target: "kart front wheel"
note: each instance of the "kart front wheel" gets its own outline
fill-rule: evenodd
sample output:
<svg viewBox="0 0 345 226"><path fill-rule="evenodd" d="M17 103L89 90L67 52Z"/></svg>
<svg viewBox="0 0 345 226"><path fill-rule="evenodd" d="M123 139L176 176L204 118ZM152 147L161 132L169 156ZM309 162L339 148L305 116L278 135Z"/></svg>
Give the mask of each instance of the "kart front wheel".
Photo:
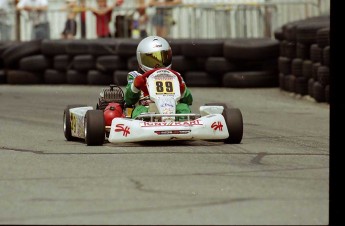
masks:
<svg viewBox="0 0 345 226"><path fill-rule="evenodd" d="M243 136L243 120L241 111L237 108L225 108L223 112L224 119L225 119L229 134L228 138L224 140L224 143L233 144L240 144Z"/></svg>
<svg viewBox="0 0 345 226"><path fill-rule="evenodd" d="M69 105L64 109L63 120L63 127L64 135L67 141L71 141L76 139L76 138L72 136L71 131L71 126L70 109L73 108L80 107L84 107L87 105L74 104L76 105Z"/></svg>
<svg viewBox="0 0 345 226"><path fill-rule="evenodd" d="M105 122L103 112L102 110L90 110L86 112L84 123L85 143L89 146L94 146L103 145L105 138Z"/></svg>

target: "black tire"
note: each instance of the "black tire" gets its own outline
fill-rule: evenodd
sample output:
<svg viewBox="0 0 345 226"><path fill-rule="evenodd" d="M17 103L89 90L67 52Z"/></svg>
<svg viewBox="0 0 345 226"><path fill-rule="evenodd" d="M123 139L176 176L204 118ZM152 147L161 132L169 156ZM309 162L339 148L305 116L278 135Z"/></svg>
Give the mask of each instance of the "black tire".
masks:
<svg viewBox="0 0 345 226"><path fill-rule="evenodd" d="M73 137L71 133L71 127L70 112L68 111L72 108L81 107L87 106L85 105L81 105L76 104L72 105L68 105L64 110L63 119L63 127L64 135L67 141L71 141L79 139L74 137Z"/></svg>
<svg viewBox="0 0 345 226"><path fill-rule="evenodd" d="M279 57L278 60L278 66L279 72L285 75L287 75L291 74L291 59L286 57Z"/></svg>
<svg viewBox="0 0 345 226"><path fill-rule="evenodd" d="M295 93L296 91L296 76L294 75L288 75L287 77L287 81L285 82L287 82L286 87L287 85L287 91Z"/></svg>
<svg viewBox="0 0 345 226"><path fill-rule="evenodd" d="M222 57L208 57L205 63L205 68L208 73L223 75L224 73L232 71L235 71L236 67L234 63L227 60L226 58Z"/></svg>
<svg viewBox="0 0 345 226"><path fill-rule="evenodd" d="M134 56L127 59L127 70L132 71L138 70L139 67L138 62L136 56Z"/></svg>
<svg viewBox="0 0 345 226"><path fill-rule="evenodd" d="M136 56L136 50L140 40L136 39L122 39L118 41L117 48L117 55L124 58L128 58L134 56Z"/></svg>
<svg viewBox="0 0 345 226"><path fill-rule="evenodd" d="M117 41L118 43L117 39L111 38L101 38L103 39L99 39L91 40L89 44L88 43L89 49L89 51L91 55L95 56L112 55L116 55Z"/></svg>
<svg viewBox="0 0 345 226"><path fill-rule="evenodd" d="M185 73L184 76L185 83L190 87L220 87L221 85L221 76L213 76L203 71L191 71Z"/></svg>
<svg viewBox="0 0 345 226"><path fill-rule="evenodd" d="M186 44L191 43L191 39L185 38L181 38L177 39L173 38L168 38L167 40L169 43L171 47L173 55L183 55L182 52L182 45Z"/></svg>
<svg viewBox="0 0 345 226"><path fill-rule="evenodd" d="M113 55L108 55L104 56L99 56L96 61L96 68L101 71L104 72L112 72L112 73L117 70L122 70L126 69L126 61L125 61L121 58L119 56Z"/></svg>
<svg viewBox="0 0 345 226"><path fill-rule="evenodd" d="M182 44L181 47L182 55L193 58L198 57L219 57L223 56L223 49L224 41L220 39L195 39L189 41L191 42Z"/></svg>
<svg viewBox="0 0 345 226"><path fill-rule="evenodd" d="M6 74L4 70L0 70L0 84L2 84L6 83L7 79L6 81Z"/></svg>
<svg viewBox="0 0 345 226"><path fill-rule="evenodd" d="M315 82L314 78L310 78L308 81L308 94L309 96L314 98L314 92L313 87Z"/></svg>
<svg viewBox="0 0 345 226"><path fill-rule="evenodd" d="M65 49L67 54L72 56L81 55L86 55L90 54L89 48L90 46L91 41L89 40L79 40L75 39L77 40L71 40L68 42L67 43Z"/></svg>
<svg viewBox="0 0 345 226"><path fill-rule="evenodd" d="M40 54L41 52L41 40L35 40L33 41L29 41L21 42L20 44L11 46L4 51L2 55L2 57L4 60L5 65L9 68L13 68L13 69L17 68L20 59L24 57Z"/></svg>
<svg viewBox="0 0 345 226"><path fill-rule="evenodd" d="M116 85L121 86L126 86L128 82L127 79L128 75L128 71L127 71L117 70L119 71L115 71L113 75L113 80Z"/></svg>
<svg viewBox="0 0 345 226"><path fill-rule="evenodd" d="M320 48L323 48L329 45L330 45L330 28L328 27L320 29L317 32L317 38L316 36L317 43Z"/></svg>
<svg viewBox="0 0 345 226"><path fill-rule="evenodd" d="M296 43L294 42L287 42L285 45L285 53L286 57L290 58L291 59L295 58L296 56Z"/></svg>
<svg viewBox="0 0 345 226"><path fill-rule="evenodd" d="M299 58L295 58L292 60L291 67L291 73L297 77L301 77L302 76L302 72L303 60Z"/></svg>
<svg viewBox="0 0 345 226"><path fill-rule="evenodd" d="M58 55L54 56L53 64L53 68L60 71L67 71L69 69L73 69L73 64L72 59L69 55L65 54L61 55Z"/></svg>
<svg viewBox="0 0 345 226"><path fill-rule="evenodd" d="M312 77L313 77L312 71L313 69L313 64L311 60L305 60L303 61L302 70L302 76L308 79Z"/></svg>
<svg viewBox="0 0 345 226"><path fill-rule="evenodd" d="M87 72L85 71L96 69L96 63L94 57L91 55L78 55L74 57L73 62L73 68L78 71Z"/></svg>
<svg viewBox="0 0 345 226"><path fill-rule="evenodd" d="M10 84L42 84L44 80L43 75L44 74L38 73L34 73L25 71L15 70L8 70L7 73L7 83Z"/></svg>
<svg viewBox="0 0 345 226"><path fill-rule="evenodd" d="M279 86L281 90L286 90L285 85L285 75L283 73L279 73Z"/></svg>
<svg viewBox="0 0 345 226"><path fill-rule="evenodd" d="M329 85L330 81L330 79L329 68L326 66L320 66L319 68L318 66L318 70L317 72L318 76L318 80L322 86L324 86Z"/></svg>
<svg viewBox="0 0 345 226"><path fill-rule="evenodd" d="M279 54L279 41L268 38L246 38L244 39L233 39L224 41L224 57L230 60L260 60L267 59L278 58Z"/></svg>
<svg viewBox="0 0 345 226"><path fill-rule="evenodd" d="M113 83L113 77L111 73L103 73L99 71L95 70L90 70L87 75L87 78L88 84L93 85L108 85Z"/></svg>
<svg viewBox="0 0 345 226"><path fill-rule="evenodd" d="M51 69L47 69L49 70L46 70L44 76L44 80L45 84L66 84L67 82L66 73L64 72L59 71Z"/></svg>
<svg viewBox="0 0 345 226"><path fill-rule="evenodd" d="M330 65L330 46L326 46L323 50L322 56L323 58L323 63L324 65L329 67Z"/></svg>
<svg viewBox="0 0 345 226"><path fill-rule="evenodd" d="M51 67L52 64L50 59L41 54L42 55L37 55L25 57L20 60L19 66L20 70L32 72L42 72Z"/></svg>
<svg viewBox="0 0 345 226"><path fill-rule="evenodd" d="M305 44L299 43L297 43L296 48L296 58L300 58L305 60L308 59L309 59L310 55L310 46Z"/></svg>
<svg viewBox="0 0 345 226"><path fill-rule="evenodd" d="M297 77L295 83L295 91L296 93L301 95L303 96L308 94L308 79L305 77Z"/></svg>
<svg viewBox="0 0 345 226"><path fill-rule="evenodd" d="M89 146L99 146L103 145L105 138L105 124L104 115L102 110L90 110L86 112L84 123L85 133L85 143Z"/></svg>
<svg viewBox="0 0 345 226"><path fill-rule="evenodd" d="M325 88L325 101L328 103L330 103L330 85L327 85Z"/></svg>
<svg viewBox="0 0 345 226"><path fill-rule="evenodd" d="M313 96L316 102L320 103L321 102L326 102L326 98L325 93L326 95L325 88L325 87L321 85L321 83L317 81L318 82L314 82L313 87Z"/></svg>
<svg viewBox="0 0 345 226"><path fill-rule="evenodd" d="M75 70L68 70L66 75L67 83L68 84L88 84L87 77L87 73L82 73Z"/></svg>
<svg viewBox="0 0 345 226"><path fill-rule="evenodd" d="M240 144L243 136L243 119L241 111L237 108L226 108L228 109L224 109L223 114L226 124L228 128L229 136L228 138L224 140L224 143L233 144Z"/></svg>
<svg viewBox="0 0 345 226"><path fill-rule="evenodd" d="M312 62L317 63L321 63L322 61L322 55L323 49L321 48L316 44L312 44L310 47L310 58Z"/></svg>
<svg viewBox="0 0 345 226"><path fill-rule="evenodd" d="M276 40L283 41L285 39L282 27L280 27L274 30L274 37Z"/></svg>
<svg viewBox="0 0 345 226"><path fill-rule="evenodd" d="M196 71L197 69L197 63L196 58L187 58L181 55L177 55L172 57L172 63L174 70L175 70L181 73L189 71Z"/></svg>
<svg viewBox="0 0 345 226"><path fill-rule="evenodd" d="M59 55L64 55L66 54L66 50L67 44L71 42L71 40L54 40L44 39L41 44L41 50L43 55L54 57L52 56Z"/></svg>

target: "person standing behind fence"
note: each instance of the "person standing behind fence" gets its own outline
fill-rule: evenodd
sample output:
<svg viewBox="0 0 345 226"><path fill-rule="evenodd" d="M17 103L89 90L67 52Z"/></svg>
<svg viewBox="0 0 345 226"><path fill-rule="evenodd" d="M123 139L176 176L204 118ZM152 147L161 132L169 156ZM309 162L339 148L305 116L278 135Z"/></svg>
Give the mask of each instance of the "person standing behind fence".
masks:
<svg viewBox="0 0 345 226"><path fill-rule="evenodd" d="M96 17L96 24L97 34L98 38L104 38L111 37L111 33L109 27L109 22L111 21L111 17L113 9L118 6L122 5L123 1L124 0L115 0L114 3L109 6L107 6L107 0L97 0L97 8L93 8L91 7L89 8L93 13Z"/></svg>
<svg viewBox="0 0 345 226"><path fill-rule="evenodd" d="M9 19L10 3L10 1L8 0L0 0L0 40L5 41L6 41L10 40L11 30Z"/></svg>
<svg viewBox="0 0 345 226"><path fill-rule="evenodd" d="M17 5L17 10L24 10L28 12L29 18L33 25L32 34L32 39L49 39L50 37L50 28L48 20L47 12L48 6L48 1L46 0L20 0L18 4Z"/></svg>
<svg viewBox="0 0 345 226"><path fill-rule="evenodd" d="M145 2L144 0L140 0L137 2L137 6L136 10L133 15L132 32L132 38L144 38L148 36L147 31L148 16L146 13L146 7Z"/></svg>
<svg viewBox="0 0 345 226"><path fill-rule="evenodd" d="M66 0L66 5L62 10L68 11L67 12L67 19L65 23L65 27L61 35L63 39L74 39L76 35L77 31L77 25L76 18L77 14L81 12L87 10L85 9L87 8L78 6L77 1L78 0Z"/></svg>
<svg viewBox="0 0 345 226"><path fill-rule="evenodd" d="M175 23L172 16L172 9L171 7L182 3L182 1L180 0L150 0L149 5L151 7L156 7L156 13L152 18L152 23L156 30L156 35L162 37L169 37L170 33L170 29L171 25L174 25Z"/></svg>

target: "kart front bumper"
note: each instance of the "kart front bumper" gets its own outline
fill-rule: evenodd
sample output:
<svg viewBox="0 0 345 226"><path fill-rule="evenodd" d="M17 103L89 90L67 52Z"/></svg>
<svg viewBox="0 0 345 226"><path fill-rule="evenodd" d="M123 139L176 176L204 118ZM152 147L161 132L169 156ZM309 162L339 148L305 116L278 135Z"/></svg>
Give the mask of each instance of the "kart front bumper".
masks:
<svg viewBox="0 0 345 226"><path fill-rule="evenodd" d="M204 116L191 121L187 121L179 122L175 121L171 122L148 122L139 120L124 118L117 118L113 119L108 140L109 142L114 143L132 142L149 141L183 140L221 140L229 137L228 129L224 117L220 114L212 114L210 115Z"/></svg>

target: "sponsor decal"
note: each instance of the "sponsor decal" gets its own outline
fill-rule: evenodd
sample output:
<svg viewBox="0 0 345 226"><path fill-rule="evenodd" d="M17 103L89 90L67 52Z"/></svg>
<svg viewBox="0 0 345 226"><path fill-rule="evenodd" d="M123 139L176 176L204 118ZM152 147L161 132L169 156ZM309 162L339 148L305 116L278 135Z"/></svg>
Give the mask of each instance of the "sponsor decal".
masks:
<svg viewBox="0 0 345 226"><path fill-rule="evenodd" d="M154 76L154 79L157 80L172 80L174 79L174 75L166 74L158 74Z"/></svg>
<svg viewBox="0 0 345 226"><path fill-rule="evenodd" d="M183 134L187 134L191 132L191 130L172 130L168 131L153 131L158 135L168 135Z"/></svg>
<svg viewBox="0 0 345 226"><path fill-rule="evenodd" d="M164 103L160 104L161 109L162 108L166 107L171 108L175 107L174 106L173 104L169 103L165 102L167 103Z"/></svg>
<svg viewBox="0 0 345 226"><path fill-rule="evenodd" d="M215 131L220 130L218 131L222 131L223 127L223 124L219 121L217 122L212 123L211 128Z"/></svg>
<svg viewBox="0 0 345 226"><path fill-rule="evenodd" d="M200 120L194 120L192 121L184 121L178 122L180 121L166 122L144 122L140 123L140 126L143 127L148 127L165 126L196 126L203 125L202 121Z"/></svg>
<svg viewBox="0 0 345 226"><path fill-rule="evenodd" d="M130 135L130 129L129 127L124 125L125 124L117 124L115 130L115 132L123 132L123 133L122 135L126 137L128 136L129 133Z"/></svg>

